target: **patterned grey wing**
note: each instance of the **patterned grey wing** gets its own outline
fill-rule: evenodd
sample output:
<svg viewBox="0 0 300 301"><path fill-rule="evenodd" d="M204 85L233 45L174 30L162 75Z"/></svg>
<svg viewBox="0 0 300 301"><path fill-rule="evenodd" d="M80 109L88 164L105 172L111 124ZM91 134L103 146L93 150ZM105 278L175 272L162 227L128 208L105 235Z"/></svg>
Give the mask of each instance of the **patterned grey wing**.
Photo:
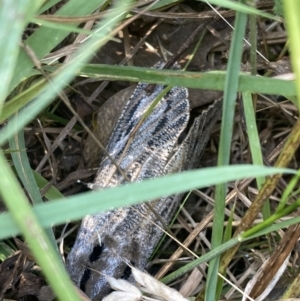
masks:
<svg viewBox="0 0 300 301"><path fill-rule="evenodd" d="M126 146L131 133L147 109L158 94L162 91L163 87L157 85L149 96L144 90L138 95L145 95L140 98L132 97L125 108L109 142L108 151L132 180L142 180L147 178L161 175L164 171L164 166L177 150L178 146L178 138L186 127L189 119L189 103L187 97L187 90L183 88L173 87L158 104L150 115L136 132L128 148ZM82 222L76 241L67 259L67 267L73 281L91 298L102 298L107 292L109 288L104 275L109 275L119 278L126 275L126 266L121 257L137 262L144 262L146 253L142 254L144 250L140 244L141 238L146 239L149 234L148 229L152 231L147 224L145 229L140 212L147 214L151 220L156 220L152 213L147 213L148 208L143 204L134 207L136 211L131 208L121 208L85 217ZM101 164L94 183L103 188L119 185L126 181L109 159L105 158ZM129 103L136 102L143 102L143 105ZM148 250L152 250L153 246L149 246Z"/></svg>
<svg viewBox="0 0 300 301"><path fill-rule="evenodd" d="M167 162L177 146L178 138L185 129L189 119L189 106L187 89L178 87L173 88L162 98L148 117L137 130L129 146L127 146L131 133L136 129L137 125L158 94L163 90L162 86L156 86L151 95L147 95L144 90L145 97L141 101L147 100L147 105L143 104L142 109L139 105L135 105L135 109L140 111L128 115L127 109L131 110L132 106L126 106L116 126L108 146L108 151L113 158L131 181L141 180L162 174L164 166ZM102 188L115 186L127 182L116 167L107 156L102 162L95 180L95 184ZM134 115L134 121L130 120L126 123L127 117ZM132 98L128 101L137 101L137 98Z"/></svg>
<svg viewBox="0 0 300 301"><path fill-rule="evenodd" d="M187 158L191 158L189 160L185 160L184 169L185 170L195 169L199 167L202 154L210 137L212 129L221 116L222 110L222 103L223 99L218 99L211 105L205 110L201 114L201 115L195 118L193 125L190 130L188 139L190 140L188 151Z"/></svg>
<svg viewBox="0 0 300 301"><path fill-rule="evenodd" d="M163 89L163 86L155 86L154 90L150 94L145 90L149 85L146 83L139 83L125 106L113 132L109 143L107 149L109 153L116 154L116 156L120 153L127 142L130 135L140 120L142 115L145 113L153 101ZM162 69L166 63L160 62L153 66L153 68L158 69ZM172 69L178 69L180 65L175 64Z"/></svg>
<svg viewBox="0 0 300 301"><path fill-rule="evenodd" d="M204 110L201 115L195 118L187 134L170 159L164 169L165 174L196 168L199 164L199 160L210 136L211 130L220 117L222 109L222 100L220 99L214 102L208 109ZM155 247L164 233L150 222L149 219L162 228L165 226L151 213L144 214L147 208L144 204L141 204L133 207L145 215L140 221L140 227L136 231L132 237L132 245L139 246L136 251L139 256L136 256L135 260L135 264L137 267L144 268ZM160 216L166 225L168 224L173 216L181 200L183 195L179 194L166 197L159 200L151 202L151 205ZM143 228L143 232L139 230Z"/></svg>
<svg viewBox="0 0 300 301"><path fill-rule="evenodd" d="M174 87L161 101L158 105L137 131L136 137L132 142L124 159L120 164L121 168L130 172L133 164L138 164L142 167L132 180L142 180L158 176L164 174L164 167L170 159L173 153L177 151L179 137L186 128L189 118L189 103L187 97L187 90L183 88Z"/></svg>
<svg viewBox="0 0 300 301"><path fill-rule="evenodd" d="M201 157L205 147L209 139L212 129L221 116L222 108L222 99L218 99L198 116L194 119L192 124L186 136L174 154L169 160L167 165L165 167L164 174L177 172L186 170L195 169L199 167Z"/></svg>

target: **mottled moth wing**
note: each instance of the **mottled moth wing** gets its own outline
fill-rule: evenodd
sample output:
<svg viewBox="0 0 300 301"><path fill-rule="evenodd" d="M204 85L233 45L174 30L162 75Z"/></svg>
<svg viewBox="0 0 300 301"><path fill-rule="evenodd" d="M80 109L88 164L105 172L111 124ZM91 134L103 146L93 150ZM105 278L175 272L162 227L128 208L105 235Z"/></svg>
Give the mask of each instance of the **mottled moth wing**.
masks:
<svg viewBox="0 0 300 301"><path fill-rule="evenodd" d="M207 109L203 111L200 116L196 117L190 130L187 144L190 145L187 147L188 151L187 160L185 160L183 170L188 170L198 168L200 165L200 160L203 152L210 137L213 128L218 120L220 119L222 111L222 99L218 99L211 105Z"/></svg>
<svg viewBox="0 0 300 301"><path fill-rule="evenodd" d="M126 105L113 133L107 148L109 153L131 181L140 181L145 179L183 170L193 167L208 139L211 128L219 117L220 110L220 101L215 104L194 120L193 124L186 136L180 144L178 142L179 138L187 126L190 117L187 88L173 87L158 104L150 115L137 130L131 142L127 147L128 139L142 117L158 94L163 90L163 86L156 86L149 96L146 90L147 84L140 83ZM86 216L83 220L74 245L67 259L67 268L74 282L92 299L102 299L110 290L104 275L125 279L130 277L130 270L125 263L124 259L141 269L145 267L147 261L162 234L163 233L148 220L163 226L144 203L127 208L121 208L98 214ZM94 183L99 187L105 188L119 185L126 182L122 175L109 158L105 157L102 161ZM180 196L172 196L150 203L166 224L170 220L180 200Z"/></svg>

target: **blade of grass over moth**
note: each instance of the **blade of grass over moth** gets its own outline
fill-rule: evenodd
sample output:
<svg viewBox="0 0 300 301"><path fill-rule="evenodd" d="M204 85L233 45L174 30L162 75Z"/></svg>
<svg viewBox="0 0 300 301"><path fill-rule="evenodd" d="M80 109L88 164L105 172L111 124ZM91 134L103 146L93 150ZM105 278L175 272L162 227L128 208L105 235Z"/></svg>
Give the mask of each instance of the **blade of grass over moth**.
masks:
<svg viewBox="0 0 300 301"><path fill-rule="evenodd" d="M172 86L181 85L192 88L198 88L218 90L223 90L226 73L222 72L212 72L202 73L188 72L182 73L170 70L157 70L134 67L121 67L103 65L92 66L93 71L87 76L115 79L119 79L131 81L142 81L160 84L167 84ZM0 122L6 119L26 104L31 102L27 108L27 113L24 113L24 119L23 124L26 124L30 118L33 118L31 112L35 111L40 112L48 103L46 102L42 103L35 98L44 89L47 84L46 79L41 79L29 88L12 99L4 105L3 112L0 118ZM276 79L259 77L254 77L243 74L240 77L238 91L243 92L248 91L254 93L279 94L283 94L287 96L292 96L296 94L295 84L292 82ZM0 136L0 145L12 134L10 128L2 129L3 135ZM88 64L88 66L81 69L90 68Z"/></svg>
<svg viewBox="0 0 300 301"><path fill-rule="evenodd" d="M176 220L179 214L186 203L187 200L190 195L191 195L192 191L190 191L183 200L176 212L174 216L169 225L169 227L170 229ZM167 235L165 232L160 241L153 252L149 260L149 262L154 258L157 252L158 251L159 251L162 244L167 236Z"/></svg>
<svg viewBox="0 0 300 301"><path fill-rule="evenodd" d="M223 91L226 75L226 71L193 72L185 71L184 73L172 70L159 70L149 69L138 67L101 65L101 64L96 65L88 64L82 66L82 67L77 74L83 76L112 80L124 80L136 82L140 81L175 86L183 86L191 88L218 90ZM293 82L279 79L262 77L254 77L244 73L240 73L240 78L238 84L238 91L276 95L294 96L296 92ZM46 67L46 70L54 72L57 68L55 67Z"/></svg>
<svg viewBox="0 0 300 301"><path fill-rule="evenodd" d="M38 188L46 185L45 190L48 186L47 181L37 174L34 175L38 180L33 180L31 168L27 165L27 158L23 159L24 151L25 147L22 140L24 138L21 129L38 114L45 114L41 112L45 106L49 106L50 102L55 98L55 109L57 104L62 101L56 98L65 99L65 103L69 103L66 95L70 96L69 92L73 85L67 86L76 75L92 77L96 77L100 79L110 78L114 80L119 79L131 80L140 82L147 78L148 82L152 83L156 81L164 85L164 87L181 86L195 87L206 89L209 87L220 90L224 90L224 86L228 87L230 82L223 71L208 72L204 73L196 72L186 72L167 70L152 70L144 68L126 67L122 68L113 66L96 65L84 65L91 56L98 51L99 46L103 45L125 27L129 20L131 15L137 16L145 8L142 6L138 6L142 1L134 2L134 5L130 6L130 12L128 9L130 2L129 0L118 0L120 5L125 5L121 9L117 3L109 1L91 0L92 1L98 2L97 6L99 13L104 15L107 11L111 12L119 12L119 15L106 15L104 20L100 18L94 25L97 29L93 28L93 34L89 37L81 44L76 44L76 46L69 50L73 53L70 57L71 62L60 64L54 64L51 66L45 66L53 59L54 55L48 60L42 60L45 56L37 56L34 63L37 67L41 61L44 64L42 68L45 70L44 78L39 74L42 70L38 67L33 70L31 66L22 79L22 83L20 78L16 80L14 87L17 87L10 95L7 102L3 107L3 113L2 118L6 121L8 117L13 118L14 114L18 115L20 122L17 127L18 135L13 127L5 122L0 132L0 142L3 146L6 141L10 137L12 151L17 152L14 156L15 165L18 166L18 172L21 176L20 181L22 181L23 192L25 191L23 186L35 186L33 189L29 188L31 198L36 198L35 194L37 193L37 198L41 201L41 194L45 197L49 199L49 202L37 204L29 208L25 208L25 212L31 219L33 226L28 227L28 232L36 231L37 235L37 239L40 243L45 241L44 247L48 248L49 238L43 233L39 232L41 227L46 228L56 225L60 225L70 221L79 219L89 214L93 215L103 211L112 210L113 207L125 206L155 199L171 194L179 193L193 188L206 187L209 185L221 184L227 185L228 181L238 178L255 176L256 178L261 179L267 175L273 174L275 170L261 166L260 158L258 149L254 155L252 153L254 165L256 161L260 166L250 166L244 165L240 167L224 165L215 170L211 169L204 169L203 173L191 172L183 173L179 175L173 175L147 181L127 185L111 189L108 187L102 191L88 192L83 196L79 195L72 196L65 198L56 191L49 191L44 195L43 192L39 193ZM277 79L256 77L242 74L235 83L233 78L233 91L243 91L245 99L251 97L251 92L255 93L282 94L294 96L296 93L294 83ZM284 201L279 211L263 224L265 228L253 228L245 231L245 237L241 234L236 234L238 235L230 240L231 231L230 227L227 229L226 240L228 239L228 243L224 244L225 238L221 239L221 235L215 239L215 245L210 252L208 257L201 258L201 262L204 260L210 260L213 258L219 259L221 254L227 250L231 249L235 250L235 247L239 245L241 241L248 240L250 234L252 238L258 236L267 229L273 229L279 226L273 224L284 212L286 213L294 208ZM0 215L0 239L14 235L22 234L25 230L19 226L22 221L19 221L21 214L14 211L10 211ZM207 295L206 299L211 300L219 298L223 283L217 281L218 264L212 267L209 281L216 290L209 289L206 291ZM69 33L76 24L69 23L70 25L60 27L55 24L49 30L55 31L54 27L60 32L67 31ZM78 11L73 13L74 18L87 17L85 18L93 17L93 12L86 14ZM157 2L158 5L163 5L165 8L177 1L171 0L162 0ZM251 151L255 144L259 144L259 140L254 131L255 138L250 138ZM81 88L87 82L91 82L91 79L84 80L80 85L75 84L74 88ZM244 5L241 0L233 5L240 5L244 14L243 9L247 9L247 5ZM224 223L221 228L219 223L218 228L214 226L214 231L224 232ZM251 110L249 120L255 119L255 114L252 107L247 109ZM14 201L13 191L9 192L5 196L6 201L10 193L10 200ZM70 295L66 298L62 293L56 298L66 300L71 299ZM42 269L50 258L45 256L44 258L40 257L43 262ZM2 187L8 177L5 172L5 177L0 187L0 196L2 193ZM41 27L44 31L46 23L53 22L60 22L59 17L54 21L47 21ZM45 6L50 2L50 7L55 4L57 0L46 1ZM54 141L54 146L59 139L60 135L55 133L52 137L57 137ZM70 18L60 15L63 20L67 23ZM32 249L35 244L31 241L27 241ZM22 90L33 82L34 84L27 90ZM21 96L14 97L19 91L23 91ZM79 0L70 0L66 3L74 2L83 2ZM33 50L33 53L40 53L40 50L36 51L40 46ZM180 274L187 270L186 265L183 270L180 269ZM58 6L65 7L65 0ZM243 2L249 4L255 0L247 1L243 0ZM219 212L220 214L225 208L221 206ZM209 217L213 216L214 211L210 211ZM193 267L200 264L195 260ZM232 1L225 1L226 4L231 5ZM86 252L86 258L89 258L90 252ZM76 115L72 119L75 123L77 119ZM66 245L66 253L68 253L69 245ZM233 76L237 79L238 70ZM199 225L204 224L205 220L201 220ZM181 19L185 13L181 14L180 10L179 14ZM68 294L70 288L64 287ZM222 5L224 2L213 0ZM231 136L231 129L229 129L228 137ZM283 169L278 169L276 171L282 173ZM124 37L129 33L124 30ZM24 195L20 200L24 202L25 198ZM91 246L90 241L84 246ZM217 216L223 218L224 213ZM223 150L228 146L223 144ZM31 173L27 176L25 170ZM35 19L39 19L39 15L36 15ZM85 72L89 68L90 74ZM73 230L73 226L70 231L65 231L68 233ZM33 61L34 54L30 57ZM173 279L177 278L178 274L175 275ZM228 99L232 96L228 93ZM118 22L119 27L115 28ZM230 138L226 143L230 143ZM37 265L41 262L37 260ZM28 19L33 20L32 16ZM30 78L33 75L38 75L34 77ZM8 156L11 154L8 150ZM235 219L238 216L234 214ZM54 265L57 264L54 259ZM105 260L107 263L111 260ZM191 269L192 265L187 268ZM25 109L21 108L25 105ZM43 10L47 7L42 7ZM148 15L151 16L151 11ZM35 81L40 76L37 82ZM68 238L67 243L70 243ZM102 265L99 265L102 270ZM222 289L225 290L225 285ZM248 233L251 229L253 231ZM34 85L38 82L37 86ZM223 241L218 243L219 240ZM81 120L79 123L83 123ZM2 181L0 176L0 182ZM29 235L28 233L23 235Z"/></svg>
<svg viewBox="0 0 300 301"><path fill-rule="evenodd" d="M274 224L274 222L282 217L287 215L295 210L300 204L299 199L296 204L291 205L283 210L278 215L277 213L270 217L268 220L264 221L262 226L258 225L242 233L240 237L236 237L225 243L213 250L208 253L208 257L199 257L200 262L205 262L210 259L235 245L247 240L251 240L257 237L265 235L283 229L300 222L300 217L293 218ZM19 232L18 227L14 221L10 213L2 213L0 220L0 238L4 238L17 235ZM170 274L161 280L165 283L169 283L189 270L191 270L196 267L200 264L197 259L190 265L186 265L180 269ZM52 222L48 220L50 215L42 215L43 210L35 210L38 216L42 216L42 218L46 218L46 221L41 226L46 227ZM81 203L85 200L82 198ZM270 226L265 226L269 224Z"/></svg>
<svg viewBox="0 0 300 301"><path fill-rule="evenodd" d="M238 87L239 75L241 60L243 49L243 39L245 34L247 21L247 15L238 11L235 19L233 37L230 47L229 58L226 77L225 81L221 131L218 158L218 166L229 165L233 124L234 120L235 104ZM223 224L224 220L226 184L216 185L216 200L215 213L213 221L212 237L211 248L213 249L222 243ZM209 264L208 274L205 292L205 300L210 301L218 300L220 296L223 283L223 279L218 279L218 274L220 257L215 257ZM198 301L204 298L199 295L196 299Z"/></svg>
<svg viewBox="0 0 300 301"><path fill-rule="evenodd" d="M75 291L72 283L62 264L61 260L52 245L41 225L39 219L34 212L17 180L1 150L0 155L0 161L1 169L0 173L1 179L0 192L6 205L10 212L19 230L23 235L31 251L37 262L41 267L51 286L60 300L80 300Z"/></svg>
<svg viewBox="0 0 300 301"><path fill-rule="evenodd" d="M288 169L278 169L261 166L243 165L228 166L208 168L175 174L157 178L138 183L133 183L116 188L99 191L92 191L84 194L56 200L34 206L34 211L39 219L43 227L47 227L55 225L62 224L67 220L77 220L89 214L93 214L103 211L122 206L127 206L168 195L185 192L197 188L204 188L212 185L249 177L264 176L272 174L285 172L294 174L295 171ZM3 213L0 217L0 238L16 235L19 231L13 223L7 216L7 213ZM85 206L87 202L90 206Z"/></svg>

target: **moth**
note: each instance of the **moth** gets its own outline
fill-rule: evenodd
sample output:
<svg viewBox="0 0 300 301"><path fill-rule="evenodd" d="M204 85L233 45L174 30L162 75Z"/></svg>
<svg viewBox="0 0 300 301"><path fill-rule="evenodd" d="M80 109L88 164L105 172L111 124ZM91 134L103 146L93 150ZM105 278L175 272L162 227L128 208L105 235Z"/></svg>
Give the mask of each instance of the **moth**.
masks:
<svg viewBox="0 0 300 301"><path fill-rule="evenodd" d="M94 182L95 186L102 188L110 188L133 181L141 181L151 178L198 167L200 155L208 140L212 128L220 116L222 103L218 100L194 120L190 120L190 110L188 98L188 89L181 87L174 87L162 98L142 124L138 123L154 100L162 91L164 87L160 85L151 88L145 83L139 83L137 87L125 106L109 141L107 151L117 164L119 168L106 156L102 161ZM144 203L87 216L83 219L74 245L67 259L67 269L74 283L92 299L100 300L111 291L104 275L117 278L130 279L132 271L125 261L140 269L144 269L150 256L163 233L155 224L164 227L161 221L165 224L169 223L181 199L181 195L175 195L156 200L150 203L156 214ZM164 67L160 63L159 68Z"/></svg>

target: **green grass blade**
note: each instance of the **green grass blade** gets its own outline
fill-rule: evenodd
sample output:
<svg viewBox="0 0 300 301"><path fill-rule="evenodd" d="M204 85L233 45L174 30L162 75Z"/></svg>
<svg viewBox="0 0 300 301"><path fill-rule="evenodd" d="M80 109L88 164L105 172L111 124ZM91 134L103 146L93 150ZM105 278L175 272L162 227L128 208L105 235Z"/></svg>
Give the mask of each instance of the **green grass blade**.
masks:
<svg viewBox="0 0 300 301"><path fill-rule="evenodd" d="M217 5L226 8L233 10L237 12L246 14L250 14L263 17L269 19L270 19L281 22L282 20L281 18L257 9L252 6L247 5L241 2L242 1L236 2L238 1L224 0L209 0L208 2L211 4Z"/></svg>
<svg viewBox="0 0 300 301"><path fill-rule="evenodd" d="M145 201L156 199L164 196L183 192L198 188L208 187L213 185L245 178L246 177L264 176L279 173L290 173L295 174L296 172L290 169L271 168L262 166L241 165L231 166L215 167L169 175L160 178L152 179L139 183L133 183L115 188L107 189L100 191L93 191L82 194L45 203L34 206L34 211L39 219L43 227L47 227L62 224L67 220L77 220L89 214L93 214L113 208L117 207L130 205ZM0 239L18 234L19 230L9 213L3 213L0 217Z"/></svg>
<svg viewBox="0 0 300 301"><path fill-rule="evenodd" d="M101 65L102 64L94 65L90 64L88 65L83 65L77 74L87 77L98 78L105 80L123 80L137 82L141 81L174 86L186 86L184 87L224 91L226 72L224 71L196 72L168 70L161 70L149 69L138 67L119 66ZM293 82L279 79L256 76L252 76L244 73L240 73L240 77L238 83L238 91L276 95L284 95L288 97L296 95L295 87ZM46 70L50 70L54 71L58 67L46 67Z"/></svg>
<svg viewBox="0 0 300 301"><path fill-rule="evenodd" d="M226 72L211 72L203 73L187 72L183 73L170 70L157 70L134 67L121 67L104 65L92 66L88 65L87 67L82 67L82 71L77 73L105 79L110 79L114 80L119 79L131 81L146 81L154 83L173 85L171 86L181 85L192 88L220 90L224 89ZM48 104L50 100L46 101L39 101L36 97L44 89L47 84L45 79L41 79L25 91L16 96L4 105L2 116L0 116L0 122L5 120L26 104L30 103L23 113L22 120L22 124L25 125ZM250 76L241 74L239 81L238 91L243 92L248 91L254 93L279 94L291 96L296 94L295 84L292 82L276 79ZM10 128L6 127L0 131L0 146L13 134ZM60 83L65 83L62 77Z"/></svg>
<svg viewBox="0 0 300 301"><path fill-rule="evenodd" d="M60 30L44 27L42 27L36 30L25 42L32 50L39 59L43 58L46 55L62 41L62 40L70 33L64 30ZM100 6L101 6L104 0L90 0L85 2L85 5L82 5L82 1L74 0L69 0L63 7L57 11L56 15L70 16L74 16L90 14ZM27 75L33 67L33 63L27 55L24 50L21 49L16 65L16 68L14 74L13 79L10 86L10 90L20 83L23 77L27 77Z"/></svg>
<svg viewBox="0 0 300 301"><path fill-rule="evenodd" d="M41 14L52 7L56 4L60 2L62 0L49 0L47 1L43 1L45 2L43 6L39 9L38 13L37 13L38 15Z"/></svg>
<svg viewBox="0 0 300 301"><path fill-rule="evenodd" d="M238 88L239 74L243 49L243 39L245 34L247 19L247 15L240 12L236 16L232 41L230 48L229 58L225 82L224 99L222 115L222 119L220 140L218 156L218 166L229 165L233 125L234 121L235 105ZM211 248L214 249L222 243L223 237L222 238L223 229L225 206L226 184L216 185L216 200L215 213L213 221ZM220 257L215 257L209 264L205 298L206 301L214 301L219 299L223 283L222 279L218 279L218 274Z"/></svg>
<svg viewBox="0 0 300 301"><path fill-rule="evenodd" d="M291 197L291 196L296 195L296 197L299 193L300 192L298 186L299 181L300 177L300 171L293 177L292 177L288 183L288 184L283 192L275 213L277 213L283 210Z"/></svg>
<svg viewBox="0 0 300 301"><path fill-rule="evenodd" d="M15 252L15 250L13 249L5 243L1 242L0 243L0 260L3 261L8 257L11 255L13 255Z"/></svg>
<svg viewBox="0 0 300 301"><path fill-rule="evenodd" d="M220 255L227 250L240 243L248 240L252 240L258 237L283 229L300 222L300 217L296 217L273 225L266 228L266 223L259 231L259 228L254 227L246 231L239 236L235 237L224 243L202 256L196 259L171 273L167 276L161 279L163 283L167 284L175 280L186 273L192 270L201 264L206 262Z"/></svg>
<svg viewBox="0 0 300 301"><path fill-rule="evenodd" d="M248 230L241 234L242 239L245 239L250 240L257 237L266 235L273 232L277 232L281 229L283 229L287 228L292 225L296 224L300 222L300 218L299 216L297 217L288 219L284 221L280 222L279 222L268 227L264 227L263 226L261 230L255 229L253 230L252 228ZM285 210L285 215L291 213L294 208L290 209L292 210ZM264 223L266 222L268 221L264 221ZM255 234L252 233L255 232ZM298 205L299 207L299 202Z"/></svg>
<svg viewBox="0 0 300 301"><path fill-rule="evenodd" d="M22 129L13 136L9 141L9 145L11 149L18 150L10 154L13 160L15 168L17 172L19 179L21 179L22 183L28 194L33 205L34 204L38 204L43 203L42 197L39 190L32 172L28 157L26 151L26 147L24 137L24 130ZM54 234L51 227L45 230L54 248L56 248L56 244ZM10 127L15 128L18 121L18 113L9 120L8 125Z"/></svg>
<svg viewBox="0 0 300 301"><path fill-rule="evenodd" d="M35 18L31 18L31 22L36 24L40 26L42 26L53 29L58 30L65 31L69 34L70 33L80 33L84 34L89 35L93 34L93 31L89 30L82 29L75 26L73 26L69 24L61 24L56 22L52 22L41 19Z"/></svg>
<svg viewBox="0 0 300 301"><path fill-rule="evenodd" d="M52 200L64 198L64 197L60 191L54 186L51 186L47 191L44 196L49 200ZM38 187L41 189L47 185L48 185L49 182L43 177L38 173L33 170L32 171L32 172Z"/></svg>
<svg viewBox="0 0 300 301"><path fill-rule="evenodd" d="M243 96L243 104L245 116L247 131L251 153L252 160L253 164L258 165L264 165L260 142L256 122L255 114L253 104L252 95L248 92L244 92L242 96ZM262 210L264 218L268 218L271 214L270 209L270 205L268 201L266 201ZM259 190L265 181L265 177L256 177L257 186Z"/></svg>
<svg viewBox="0 0 300 301"><path fill-rule="evenodd" d="M43 2L42 0L32 2L31 0L18 1L6 0L2 0L0 7L0 47L1 51L0 60L0 76L1 80L0 97L0 116L1 116L3 104L8 94L10 82L13 78L14 70L19 52L19 45L23 30L29 19L35 12Z"/></svg>
<svg viewBox="0 0 300 301"><path fill-rule="evenodd" d="M217 256L218 256L227 250L240 243L240 239L239 237L235 237L224 243L200 257L187 264L182 267L171 273L167 276L161 279L161 282L167 284L175 280L186 273L192 270L201 264L213 259Z"/></svg>
<svg viewBox="0 0 300 301"><path fill-rule="evenodd" d="M37 262L41 267L43 272L48 279L49 283L60 300L78 301L82 300L77 295L73 285L68 275L65 270L61 260L56 252L42 227L39 219L33 211L16 178L4 156L2 150L0 153L0 163L1 167L0 174L0 192L7 207L10 211L11 215L14 220L15 224L23 235L31 251Z"/></svg>
<svg viewBox="0 0 300 301"><path fill-rule="evenodd" d="M287 0L283 1L284 11L285 11L286 23L289 39L289 45L290 49L292 66L296 76L296 81L295 79L298 101L297 107L300 108L300 60L299 56L300 42L300 20L299 16L300 12L300 1Z"/></svg>
<svg viewBox="0 0 300 301"><path fill-rule="evenodd" d="M20 129L36 116L44 107L48 105L59 92L74 76L74 75L81 65L83 63L91 57L93 53L108 41L113 34L113 29L116 25L126 13L130 6L131 0L124 1L119 1L114 10L106 15L101 21L96 29L99 31L97 37L93 36L84 44L74 56L73 60L60 68L52 78L50 83L46 86L43 79L35 85L36 93L40 93L34 96L35 92L31 90L31 96L36 98L28 104L27 109L23 110L19 115L20 121L17 128ZM10 128L6 127L4 130L0 131L0 145L12 136L13 133ZM23 97L26 97L26 103L31 98L23 94ZM14 109L11 104L10 114ZM8 112L6 110L3 116L7 116ZM16 103L15 99L12 100ZM102 38L99 38L100 34ZM21 96L17 97L21 99Z"/></svg>

